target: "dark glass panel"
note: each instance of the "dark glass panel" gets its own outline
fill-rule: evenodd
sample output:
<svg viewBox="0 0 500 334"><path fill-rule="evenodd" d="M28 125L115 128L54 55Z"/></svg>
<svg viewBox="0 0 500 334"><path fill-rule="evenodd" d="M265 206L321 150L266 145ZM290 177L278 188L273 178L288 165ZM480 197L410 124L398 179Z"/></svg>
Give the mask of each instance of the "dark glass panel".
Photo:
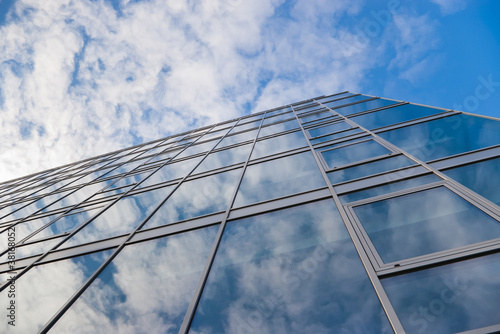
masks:
<svg viewBox="0 0 500 334"><path fill-rule="evenodd" d="M495 145L500 144L500 121L463 114L458 114L448 117L446 117L385 132L378 134L383 138L404 150L410 154L422 160L427 161L462 153Z"/></svg>
<svg viewBox="0 0 500 334"><path fill-rule="evenodd" d="M228 206L239 176L242 168L212 175L186 182L181 185L160 208L142 229L169 224L182 220L226 210Z"/></svg>
<svg viewBox="0 0 500 334"><path fill-rule="evenodd" d="M416 163L404 156L400 155L398 156L392 157L371 162L351 167L328 173L328 177L333 184L352 180L363 177L380 173L413 165Z"/></svg>
<svg viewBox="0 0 500 334"><path fill-rule="evenodd" d="M479 162L442 171L445 174L489 200L498 205L500 205L500 158L497 158Z"/></svg>
<svg viewBox="0 0 500 334"><path fill-rule="evenodd" d="M97 278L84 293L62 317L51 330L51 333L106 333L178 333L181 324L199 279L219 226L212 226L206 228L132 245L125 247Z"/></svg>
<svg viewBox="0 0 500 334"><path fill-rule="evenodd" d="M389 150L380 144L373 140L369 140L363 142L342 147L326 151L321 152L321 153L327 164L330 168L336 167L355 162L391 153Z"/></svg>
<svg viewBox="0 0 500 334"><path fill-rule="evenodd" d="M399 318L407 333L449 334L467 331L489 326L500 324L500 280L500 254L492 255L411 273L381 280L384 288Z"/></svg>
<svg viewBox="0 0 500 334"><path fill-rule="evenodd" d="M382 195L427 184L430 183L439 181L443 180L435 174L429 174L410 179L398 181L391 183L354 192L343 195L339 197L342 203L352 202L368 198Z"/></svg>
<svg viewBox="0 0 500 334"><path fill-rule="evenodd" d="M369 129L373 129L381 127L395 124L444 112L443 110L411 104L403 105L366 114L351 118L353 121L362 126Z"/></svg>
<svg viewBox="0 0 500 334"><path fill-rule="evenodd" d="M335 108L335 111L342 115L346 116L349 115L377 108L383 107L394 104L398 103L397 101L393 101L385 99L380 98L373 100L367 101L344 107L339 108Z"/></svg>
<svg viewBox="0 0 500 334"><path fill-rule="evenodd" d="M15 327L8 324L7 317L4 316L4 321L0 321L0 332L5 333L12 333L12 329L15 328L16 333L37 333L45 324L83 284L104 261L108 258L112 250L100 252L76 257L69 259L36 266L31 269L23 276L16 280L15 287L16 294L15 298L16 316ZM9 288L0 293L0 305L7 307L12 299L8 297ZM0 274L1 281L4 281L11 275L9 274Z"/></svg>
<svg viewBox="0 0 500 334"><path fill-rule="evenodd" d="M301 130L296 132L274 137L268 139L257 141L251 156L252 159L255 159L283 152L290 150L296 149L307 146L307 142Z"/></svg>
<svg viewBox="0 0 500 334"><path fill-rule="evenodd" d="M311 136L312 137L316 137L326 135L332 133L338 132L344 130L350 129L351 127L350 125L345 122L340 122L336 123L330 124L327 125L312 129L307 130Z"/></svg>
<svg viewBox="0 0 500 334"><path fill-rule="evenodd" d="M173 187L169 187L161 188L131 196L125 197L119 200L91 222L65 242L60 248L65 248L112 237L132 232L138 225L144 221L171 191Z"/></svg>
<svg viewBox="0 0 500 334"><path fill-rule="evenodd" d="M285 196L326 186L311 152L308 151L303 153L289 156L257 164L248 166L236 197L234 206L241 206L257 202Z"/></svg>
<svg viewBox="0 0 500 334"><path fill-rule="evenodd" d="M374 333L390 333L391 329L350 238L332 200L326 200L229 222L226 227L208 279L190 329L190 333Z"/></svg>
<svg viewBox="0 0 500 334"><path fill-rule="evenodd" d="M500 223L443 186L358 206L354 210L382 259L386 263L392 262L476 243L500 237Z"/></svg>

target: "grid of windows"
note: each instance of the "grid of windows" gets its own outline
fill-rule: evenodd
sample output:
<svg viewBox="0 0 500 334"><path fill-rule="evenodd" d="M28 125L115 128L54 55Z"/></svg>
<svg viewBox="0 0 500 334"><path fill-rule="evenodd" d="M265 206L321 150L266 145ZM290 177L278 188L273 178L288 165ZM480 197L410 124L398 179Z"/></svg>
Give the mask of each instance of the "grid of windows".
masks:
<svg viewBox="0 0 500 334"><path fill-rule="evenodd" d="M480 116L347 92L303 101L46 171L0 184L0 304L8 314L0 325L0 333L31 333L299 333L485 333L500 330L500 212L498 190L500 167L500 121Z"/></svg>

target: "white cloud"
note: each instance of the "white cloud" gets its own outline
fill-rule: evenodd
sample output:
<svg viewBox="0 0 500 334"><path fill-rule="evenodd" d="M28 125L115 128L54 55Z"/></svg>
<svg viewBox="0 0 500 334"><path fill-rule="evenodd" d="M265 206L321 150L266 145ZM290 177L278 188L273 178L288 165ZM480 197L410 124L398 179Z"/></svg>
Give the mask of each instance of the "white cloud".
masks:
<svg viewBox="0 0 500 334"><path fill-rule="evenodd" d="M134 140L153 140L178 132L242 115L246 112L245 105L256 111L318 95L348 89L356 90L365 70L373 64L367 48L355 48L346 53L344 49L353 44L353 36L334 24L340 16L360 11L360 1L349 7L341 1L326 2L319 0L306 7L303 1L295 2L289 11L294 19L282 18L283 0L261 0L251 1L231 0L196 2L176 0L160 1L121 1L119 13L107 1L51 1L50 5L32 0L20 0L15 3L14 13L0 31L0 91L2 96L0 146L0 178L7 179L71 162L135 144Z"/></svg>
<svg viewBox="0 0 500 334"><path fill-rule="evenodd" d="M455 13L462 10L466 8L467 4L466 0L431 0L431 2L437 4L440 8L441 11L443 15L447 15Z"/></svg>

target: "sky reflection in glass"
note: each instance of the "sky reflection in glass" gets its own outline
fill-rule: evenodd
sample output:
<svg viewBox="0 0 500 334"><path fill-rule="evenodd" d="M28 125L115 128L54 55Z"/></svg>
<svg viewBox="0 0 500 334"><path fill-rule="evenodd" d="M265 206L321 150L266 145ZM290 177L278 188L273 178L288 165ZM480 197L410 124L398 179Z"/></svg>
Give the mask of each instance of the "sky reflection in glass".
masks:
<svg viewBox="0 0 500 334"><path fill-rule="evenodd" d="M346 116L360 112L367 111L373 109L387 106L398 103L397 101L393 101L381 98L376 99L365 102L363 102L348 106L334 109L335 111L342 115Z"/></svg>
<svg viewBox="0 0 500 334"><path fill-rule="evenodd" d="M241 206L257 202L285 196L326 186L318 167L311 152L308 151L303 153L293 155L253 165L248 166L237 194L235 201L234 206Z"/></svg>
<svg viewBox="0 0 500 334"><path fill-rule="evenodd" d="M407 333L444 334L456 333L494 325L500 324L500 280L500 253L473 259L385 279L381 281L387 294Z"/></svg>
<svg viewBox="0 0 500 334"><path fill-rule="evenodd" d="M217 254L190 329L190 333L374 333L388 333L392 331L341 219L331 199L234 221L228 222Z"/></svg>
<svg viewBox="0 0 500 334"><path fill-rule="evenodd" d="M178 333L181 324L199 279L218 229L217 225L125 247L97 278L85 292L54 326L50 333L104 333Z"/></svg>
<svg viewBox="0 0 500 334"><path fill-rule="evenodd" d="M251 156L252 159L255 159L283 152L290 150L296 149L307 146L307 142L301 130L284 135L278 136L263 140L257 141Z"/></svg>
<svg viewBox="0 0 500 334"><path fill-rule="evenodd" d="M500 223L484 213L445 187L438 187L355 207L355 212L383 261L387 263L459 247L500 237Z"/></svg>
<svg viewBox="0 0 500 334"><path fill-rule="evenodd" d="M347 146L326 151L324 151L321 153L327 164L330 168L336 167L355 162L391 153L389 150L380 144L373 140L370 140L355 144Z"/></svg>
<svg viewBox="0 0 500 334"><path fill-rule="evenodd" d="M245 162L247 159L251 148L251 144L245 145L210 153L203 161L195 170L192 174L200 173L219 168L224 167L230 166L234 164Z"/></svg>

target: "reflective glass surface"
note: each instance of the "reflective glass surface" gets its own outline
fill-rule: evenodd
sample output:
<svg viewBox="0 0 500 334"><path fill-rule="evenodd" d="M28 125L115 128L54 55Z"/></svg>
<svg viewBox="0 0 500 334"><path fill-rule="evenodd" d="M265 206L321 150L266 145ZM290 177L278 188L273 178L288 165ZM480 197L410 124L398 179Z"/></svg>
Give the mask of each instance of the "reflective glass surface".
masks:
<svg viewBox="0 0 500 334"><path fill-rule="evenodd" d="M292 119L292 120L287 121L268 126L262 127L259 134L259 138L274 134L297 128L299 128L299 125L296 119Z"/></svg>
<svg viewBox="0 0 500 334"><path fill-rule="evenodd" d="M170 186L122 198L118 201L65 242L60 248L65 248L90 242L104 239L132 232L140 223L144 221L161 202L171 191L173 187Z"/></svg>
<svg viewBox="0 0 500 334"><path fill-rule="evenodd" d="M145 225L142 229L173 223L182 220L226 210L235 188L237 180L242 170L238 169L212 175L183 183L168 199Z"/></svg>
<svg viewBox="0 0 500 334"><path fill-rule="evenodd" d="M237 144L255 139L258 130L256 129L257 130L252 130L240 133L234 135L226 136L217 146L218 149L228 146L232 145Z"/></svg>
<svg viewBox="0 0 500 334"><path fill-rule="evenodd" d="M301 130L284 135L278 136L263 140L257 141L251 156L251 159L255 159L299 148L307 146L307 142Z"/></svg>
<svg viewBox="0 0 500 334"><path fill-rule="evenodd" d="M342 93L330 95L322 98L316 98L315 100L320 102L322 103L327 102L332 100L341 98L349 96L354 94L348 92L344 92L346 93Z"/></svg>
<svg viewBox="0 0 500 334"><path fill-rule="evenodd" d="M322 111L307 115L308 116L302 116L301 119L302 123L304 123L316 120L325 118L326 117L331 117L334 115L329 111L325 111L327 110L323 111Z"/></svg>
<svg viewBox="0 0 500 334"><path fill-rule="evenodd" d="M189 332L194 333L391 333L390 327L352 243L332 200L326 200L234 221L228 222Z"/></svg>
<svg viewBox="0 0 500 334"><path fill-rule="evenodd" d="M413 165L416 164L412 161L404 156L400 155L398 156L392 157L371 162L351 167L328 173L328 177L333 184L352 180L363 177L380 173Z"/></svg>
<svg viewBox="0 0 500 334"><path fill-rule="evenodd" d="M485 327L500 324L500 280L500 253L478 258L399 276L383 279L382 282L387 294L407 333L451 334ZM491 332L486 330L481 333Z"/></svg>
<svg viewBox="0 0 500 334"><path fill-rule="evenodd" d="M350 129L351 127L350 125L345 122L338 122L340 123L335 123L308 130L308 131L311 136L312 137L316 137L340 131Z"/></svg>
<svg viewBox="0 0 500 334"><path fill-rule="evenodd" d="M184 177L190 173L203 157L198 157L186 160L178 162L170 163L164 166L157 171L144 181L144 182L137 186L137 188L147 187L148 186L157 184Z"/></svg>
<svg viewBox="0 0 500 334"><path fill-rule="evenodd" d="M241 163L246 161L250 152L252 146L250 143L245 145L210 153L196 169L193 174L200 173L219 168L224 167L230 166L234 164Z"/></svg>
<svg viewBox="0 0 500 334"><path fill-rule="evenodd" d="M341 132L331 135L329 135L310 140L311 144L316 144L324 142L331 140L338 139L363 132L363 131L358 128L353 129Z"/></svg>
<svg viewBox="0 0 500 334"><path fill-rule="evenodd" d="M439 181L443 180L435 174L429 174L427 175L421 176L406 180L399 181L378 186L346 194L339 197L342 203L352 202L368 198L382 195L402 190L411 188L430 183Z"/></svg>
<svg viewBox="0 0 500 334"><path fill-rule="evenodd" d="M311 152L308 151L303 153L293 155L253 165L248 166L246 170L235 200L234 206L241 206L257 202L289 195L314 189L325 186L325 182L321 175L320 171Z"/></svg>
<svg viewBox="0 0 500 334"><path fill-rule="evenodd" d="M444 110L411 104L403 105L366 114L351 118L353 121L362 126L369 129L373 129L381 127L395 124L411 120L436 114L444 112Z"/></svg>
<svg viewBox="0 0 500 334"><path fill-rule="evenodd" d="M458 114L452 116L404 127L378 134L383 138L420 159L426 161L437 159L490 146L500 144L500 122L495 120L463 114Z"/></svg>
<svg viewBox="0 0 500 334"><path fill-rule="evenodd" d="M500 205L500 158L496 158L446 170L442 171L445 174L489 200L498 205Z"/></svg>
<svg viewBox="0 0 500 334"><path fill-rule="evenodd" d="M355 96L344 98L338 100L322 103L326 106L332 109L334 109L339 106L369 99L371 99L371 97L366 96L362 95L359 95Z"/></svg>
<svg viewBox="0 0 500 334"><path fill-rule="evenodd" d="M378 99L372 100L365 102L363 102L348 106L334 109L335 111L342 115L346 116L349 115L377 108L383 107L394 104L398 103L397 101L393 101L385 99L380 98Z"/></svg>
<svg viewBox="0 0 500 334"><path fill-rule="evenodd" d="M219 140L212 140L214 141L210 141L198 144L192 145L187 148L175 158L179 158L178 159L192 155L204 152L206 152L214 148L218 141Z"/></svg>
<svg viewBox="0 0 500 334"><path fill-rule="evenodd" d="M383 261L387 263L476 243L500 237L500 223L446 188L442 186L439 187L355 207L355 212Z"/></svg>
<svg viewBox="0 0 500 334"><path fill-rule="evenodd" d="M386 154L391 153L388 149L373 140L369 140L363 142L342 147L326 151L321 152L321 153L327 164L330 168L341 166L347 164L352 163L363 160Z"/></svg>
<svg viewBox="0 0 500 334"><path fill-rule="evenodd" d="M178 333L181 324L203 269L219 226L205 228L125 247L97 278L84 293L53 327L50 333L104 333Z"/></svg>
<svg viewBox="0 0 500 334"><path fill-rule="evenodd" d="M16 316L15 327L8 324L7 317L3 317L5 321L0 321L0 333L36 333L49 320L105 260L113 252L110 250L101 252L80 256L69 259L36 266L31 269L16 281L15 288L17 293L15 297ZM8 297L9 288L0 293L0 305L7 307L12 299ZM0 273L1 281L5 281L10 275Z"/></svg>
<svg viewBox="0 0 500 334"><path fill-rule="evenodd" d="M268 125L272 123L283 121L288 119L295 118L294 114L291 112L283 114L282 114L275 116L269 117L267 114L262 126L267 125Z"/></svg>

